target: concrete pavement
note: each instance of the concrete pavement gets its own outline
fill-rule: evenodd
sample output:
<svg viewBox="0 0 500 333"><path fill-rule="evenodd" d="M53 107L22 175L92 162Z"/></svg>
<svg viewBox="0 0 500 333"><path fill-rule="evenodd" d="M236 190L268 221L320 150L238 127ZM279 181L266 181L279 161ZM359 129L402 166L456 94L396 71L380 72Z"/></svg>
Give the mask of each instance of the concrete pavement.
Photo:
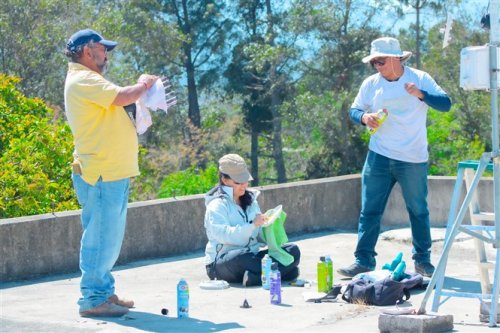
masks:
<svg viewBox="0 0 500 333"><path fill-rule="evenodd" d="M0 286L0 332L216 332L220 331L241 332L378 332L378 317L382 307L348 304L339 297L336 302L326 303L304 302L303 293L316 290L316 284L309 288L292 287L284 283L282 294L283 305L270 305L269 292L259 287L244 288L234 284L226 290L201 290L198 283L206 280L202 251L186 255L133 263L115 268L114 273L118 295L134 299L136 306L126 315L120 318L83 318L79 316L76 302L79 296L79 274L52 276L47 278L21 282L5 283ZM357 236L354 232L319 232L289 238L301 248L302 258L300 266L302 279L314 281L316 277L316 263L320 255L330 254L335 268L351 264ZM463 235L454 243L448 262L445 285L457 290L479 292L480 288L475 260L473 240ZM479 300L460 298L452 298L440 307L439 313L454 315L454 332L493 332L499 330L479 321ZM377 268L392 260L398 251L402 251L409 271L413 269L409 228L386 231L382 234L377 245L378 259ZM190 319L176 319L176 284L182 276L188 281L190 288ZM437 263L443 245L444 229L433 229L433 262ZM411 298L404 306L419 307L424 291L413 291ZM334 272L334 283L347 283L339 275ZM240 307L246 298L250 306L249 310ZM167 316L160 314L163 308L170 310ZM430 311L431 301L426 309Z"/></svg>

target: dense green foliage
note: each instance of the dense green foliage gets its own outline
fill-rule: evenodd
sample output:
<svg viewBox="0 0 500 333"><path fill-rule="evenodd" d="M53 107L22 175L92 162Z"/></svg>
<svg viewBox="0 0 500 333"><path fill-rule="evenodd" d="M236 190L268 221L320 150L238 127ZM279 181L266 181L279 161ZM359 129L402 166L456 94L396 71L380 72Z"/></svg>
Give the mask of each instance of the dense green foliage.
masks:
<svg viewBox="0 0 500 333"><path fill-rule="evenodd" d="M217 182L215 166L218 159L225 153L238 153L248 161L255 179L254 185L334 176L361 172L369 138L364 127L352 124L347 113L363 79L375 72L360 60L369 53L371 40L385 34L399 38L403 49L419 54L420 68L429 73L452 98L453 108L448 114L429 109L428 130L431 175L454 175L458 161L478 158L482 152L491 150L489 93L480 91L464 91L458 86L460 49L468 46L488 43L488 32L479 28L479 16L468 7L461 7L461 1L430 1L419 11L420 23L404 16L416 10L410 1L316 0L241 0L228 2L223 0L5 0L0 3L0 72L10 76L2 76L0 95L0 218L77 208L70 180L71 134L63 120L63 87L67 64L63 51L68 37L77 30L89 27L118 42L118 47L108 54L109 70L105 77L123 86L134 83L142 72L170 77L179 102L166 116L163 112L153 112L153 125L140 139L140 176L133 179L130 201L143 200L205 192ZM441 29L449 12L455 17L450 45L443 50ZM415 56L410 59L409 66L418 64Z"/></svg>
<svg viewBox="0 0 500 333"><path fill-rule="evenodd" d="M59 121L52 120L53 112L40 99L28 99L20 93L15 86L20 80L0 74L0 218L29 215L73 209L77 208L71 184L69 163L72 157L72 146L71 133L67 125Z"/></svg>
<svg viewBox="0 0 500 333"><path fill-rule="evenodd" d="M462 131L456 118L456 112L443 113L431 109L428 116L430 125L428 132L428 138L430 154L429 173L432 175L452 175L456 174L458 162L465 159L479 159L484 150L484 143L483 145L477 136L471 140L464 137Z"/></svg>
<svg viewBox="0 0 500 333"><path fill-rule="evenodd" d="M165 177L159 191L159 198L167 198L193 194L198 194L207 192L211 188L218 182L218 172L216 164L211 164L205 170L200 170L194 167L194 166L182 171L175 172Z"/></svg>

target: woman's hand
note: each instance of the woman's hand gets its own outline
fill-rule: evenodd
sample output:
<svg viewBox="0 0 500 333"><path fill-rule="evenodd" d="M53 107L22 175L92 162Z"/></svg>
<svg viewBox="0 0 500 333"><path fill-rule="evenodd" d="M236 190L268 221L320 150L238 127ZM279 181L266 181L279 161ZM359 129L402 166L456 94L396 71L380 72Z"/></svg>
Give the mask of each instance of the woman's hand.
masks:
<svg viewBox="0 0 500 333"><path fill-rule="evenodd" d="M259 227L266 223L268 221L268 217L264 214L260 214L259 213L253 221L253 225L254 223L255 227Z"/></svg>

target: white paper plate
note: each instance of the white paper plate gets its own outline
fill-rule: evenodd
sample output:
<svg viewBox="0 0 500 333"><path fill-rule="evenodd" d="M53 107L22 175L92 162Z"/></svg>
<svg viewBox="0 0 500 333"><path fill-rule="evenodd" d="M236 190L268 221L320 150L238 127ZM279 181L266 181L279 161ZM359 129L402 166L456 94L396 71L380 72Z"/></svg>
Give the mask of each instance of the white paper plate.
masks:
<svg viewBox="0 0 500 333"><path fill-rule="evenodd" d="M230 286L227 281L221 280L209 280L205 281L202 281L199 285L199 286L201 289L210 290L217 290L226 289L230 287Z"/></svg>

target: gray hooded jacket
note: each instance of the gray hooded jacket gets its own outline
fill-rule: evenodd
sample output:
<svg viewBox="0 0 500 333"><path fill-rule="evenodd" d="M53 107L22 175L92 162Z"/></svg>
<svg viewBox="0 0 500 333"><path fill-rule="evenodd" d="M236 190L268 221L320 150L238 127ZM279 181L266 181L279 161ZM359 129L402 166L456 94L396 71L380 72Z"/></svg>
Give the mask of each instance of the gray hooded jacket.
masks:
<svg viewBox="0 0 500 333"><path fill-rule="evenodd" d="M248 249L248 252L257 253L261 247L266 245L257 239L261 227L256 227L252 222L261 211L256 199L260 193L258 190L248 189L252 196L252 201L251 205L247 207L246 212L238 205L233 201L233 191L231 187L219 185L208 192L205 198L206 210L204 224L206 230L208 241L205 252L206 255L205 260L206 264L211 264L215 259L232 250L237 250Z"/></svg>

